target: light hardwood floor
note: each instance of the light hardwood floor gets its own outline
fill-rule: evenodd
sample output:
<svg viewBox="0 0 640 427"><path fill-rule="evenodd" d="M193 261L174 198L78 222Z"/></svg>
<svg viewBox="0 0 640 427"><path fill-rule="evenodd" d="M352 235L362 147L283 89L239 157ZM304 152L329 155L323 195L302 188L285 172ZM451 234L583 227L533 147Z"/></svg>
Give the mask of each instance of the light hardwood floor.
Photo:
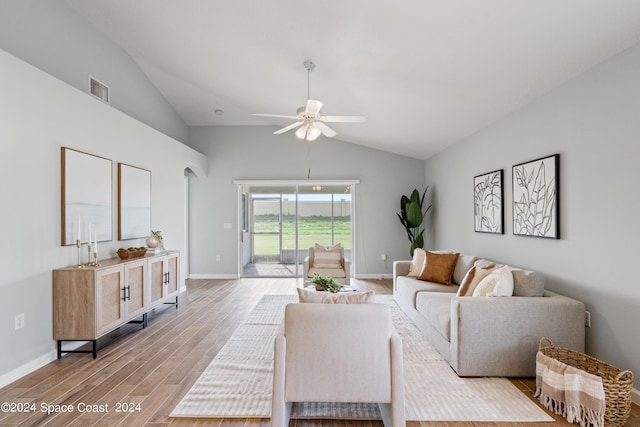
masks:
<svg viewBox="0 0 640 427"><path fill-rule="evenodd" d="M87 354L68 354L0 390L0 402L9 402L15 409L24 404L30 412L0 412L0 426L88 426L92 425L113 426L218 426L229 427L252 426L269 426L269 420L173 419L168 416L234 331L244 320L263 294L293 294L301 279L275 279L261 278L233 280L187 280L187 292L181 294L179 307L168 306L151 315L148 327L123 337L100 350L95 361ZM452 426L461 427L519 426L524 427L558 427L571 425L558 416L555 423L539 423L409 422L408 427ZM382 426L382 422L318 421L292 421L291 426L299 427L314 426ZM354 280L352 284L363 289L373 289L380 294L391 294L391 280ZM533 379L516 379L511 380L532 399L534 384ZM631 417L625 426L640 426L640 408L634 405ZM80 412L81 405L108 405L108 412L100 412L105 406L96 408L99 412ZM60 412L64 406L54 407L51 414L42 411L47 405L73 405L72 412ZM117 408L128 409L124 404L131 404L131 412L118 412ZM125 327L112 335L117 336L125 331Z"/></svg>

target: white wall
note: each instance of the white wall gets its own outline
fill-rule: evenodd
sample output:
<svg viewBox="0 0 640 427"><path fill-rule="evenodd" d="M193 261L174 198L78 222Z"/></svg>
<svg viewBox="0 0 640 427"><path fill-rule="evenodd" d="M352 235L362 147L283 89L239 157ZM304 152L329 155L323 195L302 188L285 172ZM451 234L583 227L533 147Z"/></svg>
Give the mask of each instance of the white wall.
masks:
<svg viewBox="0 0 640 427"><path fill-rule="evenodd" d="M117 242L117 162L123 162L152 171L152 228L163 231L167 249L184 249L184 168L189 167L204 177L208 164L205 156L28 64L0 49L0 171L2 182L0 189L2 240L0 247L0 340L3 344L0 353L0 386L23 373L20 369L26 364L34 368L52 358L55 345L52 336L52 269L76 264L76 247L61 247L61 174L60 147L64 146L111 159L113 163L113 242L99 244L101 259L114 257L117 247L144 244L144 239ZM25 328L14 331L14 316L20 313L25 313Z"/></svg>
<svg viewBox="0 0 640 427"><path fill-rule="evenodd" d="M546 287L583 301L591 315L592 327L587 329L587 353L640 375L640 288L637 271L639 257L640 167L640 46L636 46L553 91L530 105L427 161L426 166L426 182L434 186L433 226L437 233L430 245L436 248L449 248L541 271L546 275ZM513 236L512 231L512 165L556 153L560 153L560 240ZM505 236L473 233L473 176L503 168L505 173Z"/></svg>
<svg viewBox="0 0 640 427"><path fill-rule="evenodd" d="M310 166L312 179L358 179L362 182L356 185L355 205L356 245L355 274L359 276L391 274L393 260L409 258L409 243L406 234L395 213L400 209L400 195L409 193L415 188L421 188L424 181L424 161L375 150L333 139L321 138L311 145L309 164L307 144L296 139L292 133L273 135L275 128L264 126L247 127L198 127L190 129L190 146L209 156L209 177L195 181L190 189L192 203L190 217L192 230L196 230L191 240L191 258L190 271L193 275L215 277L233 277L238 274L238 227L237 190L232 180L253 179L278 180L305 180ZM223 229L223 223L233 223L233 229ZM384 252L389 259L384 263L379 256ZM216 255L220 255L220 261L215 261Z"/></svg>
<svg viewBox="0 0 640 427"><path fill-rule="evenodd" d="M0 4L0 48L5 50L84 92L89 92L89 75L110 87L110 105L115 108L184 143L188 137L188 127L141 70L131 57L102 33L96 29L63 1L51 0L2 0Z"/></svg>

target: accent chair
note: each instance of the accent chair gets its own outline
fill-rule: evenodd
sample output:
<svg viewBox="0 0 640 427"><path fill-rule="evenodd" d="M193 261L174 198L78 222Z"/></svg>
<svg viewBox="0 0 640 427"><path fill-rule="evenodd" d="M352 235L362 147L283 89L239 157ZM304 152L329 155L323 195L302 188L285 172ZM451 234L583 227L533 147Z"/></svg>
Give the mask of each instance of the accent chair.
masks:
<svg viewBox="0 0 640 427"><path fill-rule="evenodd" d="M403 362L401 340L392 324L389 305L375 303L363 304L332 304L299 303L286 305L283 330L275 337L274 350L274 371L272 413L272 427L288 427L294 402L331 402L378 403L385 427L400 427L405 425Z"/></svg>
<svg viewBox="0 0 640 427"><path fill-rule="evenodd" d="M329 276L335 279L339 282L345 285L349 285L350 281L350 261L344 257L344 248L339 244L330 247L326 247L317 244L309 249L309 254L305 259L303 265L303 276L305 280L313 278L313 273L317 273L324 276Z"/></svg>

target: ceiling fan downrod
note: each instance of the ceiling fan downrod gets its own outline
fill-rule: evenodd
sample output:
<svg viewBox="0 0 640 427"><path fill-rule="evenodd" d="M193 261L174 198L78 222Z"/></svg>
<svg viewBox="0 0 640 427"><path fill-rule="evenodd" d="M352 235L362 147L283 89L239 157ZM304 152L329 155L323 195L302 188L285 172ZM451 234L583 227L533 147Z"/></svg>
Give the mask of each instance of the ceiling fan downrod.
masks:
<svg viewBox="0 0 640 427"><path fill-rule="evenodd" d="M307 71L307 100L311 99L310 96L310 72L315 69L315 63L314 63L310 60L305 60L303 64L304 64L304 66Z"/></svg>

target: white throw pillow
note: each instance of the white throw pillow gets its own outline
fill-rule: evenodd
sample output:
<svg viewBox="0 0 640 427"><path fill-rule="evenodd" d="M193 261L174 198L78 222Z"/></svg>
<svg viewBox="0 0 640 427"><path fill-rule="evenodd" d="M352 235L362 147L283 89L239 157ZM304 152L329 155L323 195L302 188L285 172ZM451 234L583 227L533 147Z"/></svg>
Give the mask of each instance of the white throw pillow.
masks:
<svg viewBox="0 0 640 427"><path fill-rule="evenodd" d="M317 291L300 288L297 288L300 303L313 303L336 304L356 304L375 303L375 291L371 290L364 292L344 292L332 293L324 291Z"/></svg>
<svg viewBox="0 0 640 427"><path fill-rule="evenodd" d="M413 257L409 272L407 276L412 277L417 277L421 272L423 268L426 258L426 251L420 248L415 248Z"/></svg>
<svg viewBox="0 0 640 427"><path fill-rule="evenodd" d="M512 272L508 265L504 265L503 267L497 268L479 282L473 293L473 297L482 296L494 297L505 296L512 296L514 285Z"/></svg>
<svg viewBox="0 0 640 427"><path fill-rule="evenodd" d="M333 246L327 247L317 244L315 244L314 251L314 255L313 266L317 268L341 268L341 257L342 251L341 244L339 243Z"/></svg>

